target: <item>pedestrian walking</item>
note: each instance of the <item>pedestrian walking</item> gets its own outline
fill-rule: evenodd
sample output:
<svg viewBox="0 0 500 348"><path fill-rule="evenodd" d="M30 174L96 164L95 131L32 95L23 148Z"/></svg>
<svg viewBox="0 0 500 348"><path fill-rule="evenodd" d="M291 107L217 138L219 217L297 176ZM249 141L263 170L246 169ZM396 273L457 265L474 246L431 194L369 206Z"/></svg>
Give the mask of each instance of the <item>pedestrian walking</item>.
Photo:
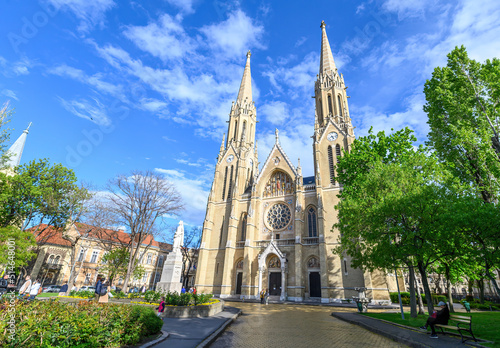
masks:
<svg viewBox="0 0 500 348"><path fill-rule="evenodd" d="M266 289L265 296L265 304L268 305L269 301L269 289Z"/></svg>
<svg viewBox="0 0 500 348"><path fill-rule="evenodd" d="M63 285L60 289L58 296L64 296L68 290L68 286L69 287L67 283Z"/></svg>
<svg viewBox="0 0 500 348"><path fill-rule="evenodd" d="M95 288L95 300L98 301L99 301L100 296L102 288L102 282L100 277L98 277L97 280Z"/></svg>
<svg viewBox="0 0 500 348"><path fill-rule="evenodd" d="M264 304L265 291L263 288L260 293L260 303L263 304Z"/></svg>
<svg viewBox="0 0 500 348"><path fill-rule="evenodd" d="M109 283L108 281L104 281L104 279L102 279L103 283L101 287L100 295L98 301L98 302L103 303L107 303L108 301L109 287Z"/></svg>
<svg viewBox="0 0 500 348"><path fill-rule="evenodd" d="M196 294L196 290L197 291L195 287L193 287L193 294Z"/></svg>
<svg viewBox="0 0 500 348"><path fill-rule="evenodd" d="M165 301L164 303L165 298L163 295L161 298L161 301L158 307L156 308L158 312L157 313L158 316L161 317L162 317L162 313L164 312L165 306ZM163 321L163 318L162 319Z"/></svg>
<svg viewBox="0 0 500 348"><path fill-rule="evenodd" d="M37 279L31 287L29 294L30 294L29 298L27 299L31 300L34 300L38 294L40 294L42 291L41 283L39 279Z"/></svg>
<svg viewBox="0 0 500 348"><path fill-rule="evenodd" d="M184 286L183 286L181 290L182 295L183 294L186 293L186 290Z"/></svg>
<svg viewBox="0 0 500 348"><path fill-rule="evenodd" d="M19 291L19 298L23 298L27 296L29 297L30 292L32 285L31 277L28 274L25 278L25 281Z"/></svg>

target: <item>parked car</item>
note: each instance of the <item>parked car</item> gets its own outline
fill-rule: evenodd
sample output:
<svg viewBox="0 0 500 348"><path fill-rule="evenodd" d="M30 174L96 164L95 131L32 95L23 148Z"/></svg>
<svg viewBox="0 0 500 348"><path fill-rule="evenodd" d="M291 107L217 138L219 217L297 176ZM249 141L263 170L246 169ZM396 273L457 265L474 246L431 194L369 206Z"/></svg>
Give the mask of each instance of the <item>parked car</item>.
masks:
<svg viewBox="0 0 500 348"><path fill-rule="evenodd" d="M61 288L61 286L59 285L50 285L42 287L42 292L45 293L53 293L57 292L58 293Z"/></svg>
<svg viewBox="0 0 500 348"><path fill-rule="evenodd" d="M95 292L95 288L96 290L95 286L83 286L77 291L90 291Z"/></svg>

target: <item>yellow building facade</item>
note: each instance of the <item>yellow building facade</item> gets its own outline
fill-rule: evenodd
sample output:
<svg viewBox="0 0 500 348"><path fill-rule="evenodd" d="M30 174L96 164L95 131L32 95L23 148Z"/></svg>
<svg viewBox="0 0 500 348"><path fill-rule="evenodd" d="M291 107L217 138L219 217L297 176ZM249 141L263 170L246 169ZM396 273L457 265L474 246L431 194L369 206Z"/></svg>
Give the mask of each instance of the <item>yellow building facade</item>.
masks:
<svg viewBox="0 0 500 348"><path fill-rule="evenodd" d="M333 254L332 250L338 243L339 231L331 229L337 221L337 214L335 210L341 185L335 181L335 166L343 151L348 152L355 137L349 110L344 79L336 68L328 40L324 22L320 26L322 31L321 55L317 79L314 83L315 97L315 116L312 155L314 159L314 176L303 177L300 162L295 167L281 146L277 129L275 144L260 170L255 139L257 120L257 110L252 98L250 62L250 52L248 53L241 84L236 101L231 106L227 139L223 138L216 164L214 179L208 201L195 284L199 292L209 292L222 298L258 298L261 290L269 289L270 294L275 300L335 302L358 295L357 288L366 288L366 295L378 302L389 300L388 284L394 281L383 272L370 273L351 268L349 256L341 257Z"/></svg>

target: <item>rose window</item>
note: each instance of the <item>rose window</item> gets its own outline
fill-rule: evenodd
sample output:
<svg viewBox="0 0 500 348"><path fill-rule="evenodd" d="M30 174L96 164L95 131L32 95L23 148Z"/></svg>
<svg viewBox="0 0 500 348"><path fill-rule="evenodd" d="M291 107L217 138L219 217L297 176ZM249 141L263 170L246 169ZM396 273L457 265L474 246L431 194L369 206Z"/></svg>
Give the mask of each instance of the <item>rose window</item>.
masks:
<svg viewBox="0 0 500 348"><path fill-rule="evenodd" d="M275 230L279 230L283 229L290 223L291 219L291 212L289 207L285 204L281 203L277 203L270 208L267 213L267 222L268 226Z"/></svg>

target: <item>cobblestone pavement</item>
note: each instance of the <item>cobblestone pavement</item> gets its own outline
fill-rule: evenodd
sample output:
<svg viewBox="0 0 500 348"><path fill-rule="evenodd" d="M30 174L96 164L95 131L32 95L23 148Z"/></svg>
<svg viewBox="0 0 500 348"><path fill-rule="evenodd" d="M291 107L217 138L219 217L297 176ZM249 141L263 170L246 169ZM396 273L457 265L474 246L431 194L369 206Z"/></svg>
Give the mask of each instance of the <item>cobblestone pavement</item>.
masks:
<svg viewBox="0 0 500 348"><path fill-rule="evenodd" d="M253 303L231 303L230 305L241 309L242 313L210 347L215 348L222 348L235 347L268 348L277 347L281 348L296 347L377 347L404 347L398 343L364 329L358 326L344 322L331 316L332 311L342 311L342 309L322 306L291 305L271 304L267 306Z"/></svg>

